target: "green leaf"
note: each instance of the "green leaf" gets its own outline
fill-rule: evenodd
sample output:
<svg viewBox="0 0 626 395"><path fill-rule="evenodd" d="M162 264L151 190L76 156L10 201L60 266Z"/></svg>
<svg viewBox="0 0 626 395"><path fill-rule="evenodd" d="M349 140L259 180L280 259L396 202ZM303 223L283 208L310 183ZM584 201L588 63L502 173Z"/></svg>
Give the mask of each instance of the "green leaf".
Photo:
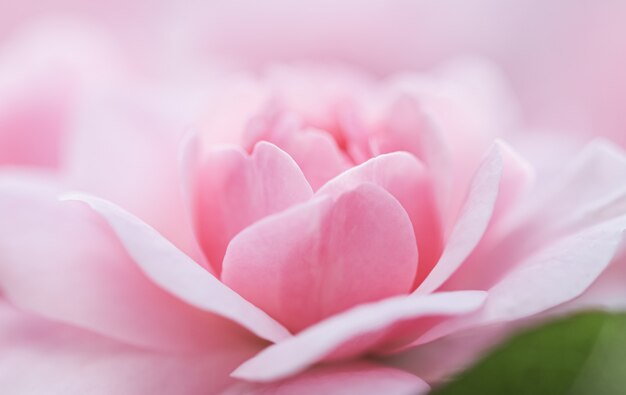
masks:
<svg viewBox="0 0 626 395"><path fill-rule="evenodd" d="M626 394L626 314L613 314L601 312L585 312L522 332L495 349L475 365L459 375L443 386L432 391L432 395L527 395L618 395Z"/></svg>

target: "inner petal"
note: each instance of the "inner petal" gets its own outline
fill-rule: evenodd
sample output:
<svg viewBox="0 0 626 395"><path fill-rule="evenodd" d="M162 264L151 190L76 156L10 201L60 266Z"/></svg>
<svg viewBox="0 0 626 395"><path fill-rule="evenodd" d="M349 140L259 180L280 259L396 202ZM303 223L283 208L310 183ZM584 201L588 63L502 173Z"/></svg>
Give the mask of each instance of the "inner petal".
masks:
<svg viewBox="0 0 626 395"><path fill-rule="evenodd" d="M292 331L297 332L318 321L356 305L410 292L417 269L417 249L410 219L398 201L380 187L370 184L364 184L333 199L328 196L317 198L286 211L266 218L249 227L236 236L229 245L224 259L222 281L248 300L260 307Z"/></svg>
<svg viewBox="0 0 626 395"><path fill-rule="evenodd" d="M353 163L345 148L341 146L342 140L337 140L337 136L325 129L319 129L308 124L297 114L270 108L263 113L253 118L249 124L244 137L243 146L249 149L259 141L267 141L277 145L291 156L302 170L312 187L315 191L326 182L349 168Z"/></svg>
<svg viewBox="0 0 626 395"><path fill-rule="evenodd" d="M312 190L298 166L289 155L270 143L260 141L250 155L232 148L225 148L213 151L206 158L200 169L196 189L195 211L196 229L203 250L216 272L219 273L226 246L233 236L252 223L266 216L283 210L295 204L308 200L312 195Z"/></svg>

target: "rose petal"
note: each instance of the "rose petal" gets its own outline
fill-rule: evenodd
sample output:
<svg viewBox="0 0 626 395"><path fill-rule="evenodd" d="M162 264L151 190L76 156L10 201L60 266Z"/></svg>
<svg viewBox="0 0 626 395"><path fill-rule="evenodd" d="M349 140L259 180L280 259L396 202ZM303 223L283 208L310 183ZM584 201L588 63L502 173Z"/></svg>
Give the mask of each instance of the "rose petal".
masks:
<svg viewBox="0 0 626 395"><path fill-rule="evenodd" d="M334 395L367 394L376 395L380 394L393 395L416 395L425 394L430 388L426 383L417 377L400 370L374 364L361 362L331 366L316 367L297 376L274 383L263 384L241 383L233 386L223 395L259 395L263 394L286 395L296 394L301 395L315 395L319 394Z"/></svg>
<svg viewBox="0 0 626 395"><path fill-rule="evenodd" d="M360 344L349 346L353 355L366 350L381 340L381 331L399 322L427 317L457 315L470 312L480 307L485 298L485 292L466 291L464 292L440 293L421 296L401 296L358 307L327 319L311 327L292 337L267 348L257 355L243 364L233 372L232 376L253 381L269 381L283 378L302 370L314 364L335 352L352 340L358 338Z"/></svg>
<svg viewBox="0 0 626 395"><path fill-rule="evenodd" d="M626 155L622 149L607 141L601 140L596 140L586 146L571 165L567 169L565 173L559 176L553 186L547 191L546 196L540 196L537 200L535 213L521 213L544 226L543 232L549 231L554 232L556 228L570 227L574 225L576 227L606 219L608 214L607 207L612 206L612 213L620 214L619 198L626 194ZM545 224L545 218L551 218L551 224Z"/></svg>
<svg viewBox="0 0 626 395"><path fill-rule="evenodd" d="M80 108L77 108L73 126L65 148L62 164L67 183L71 188L99 196L120 205L157 229L177 246L197 259L197 243L185 215L178 164L178 149L181 136L171 131L178 127L165 117L159 117L126 103L112 103L100 97L89 97L82 99Z"/></svg>
<svg viewBox="0 0 626 395"><path fill-rule="evenodd" d="M184 137L181 143L178 156L183 208L188 226L191 230L195 222L194 202L195 186L195 180L197 179L199 170L197 165L201 152L201 142L199 136L194 132L188 132ZM193 253L191 257L195 257L198 263L214 275L217 276L214 268L208 261L199 244L197 232L194 233L197 243L190 248Z"/></svg>
<svg viewBox="0 0 626 395"><path fill-rule="evenodd" d="M416 282L421 282L430 271L441 253L442 243L441 224L439 220L438 210L434 201L434 193L431 182L422 164L411 154L404 152L393 153L380 155L343 173L327 183L316 194L337 196L346 191L353 189L366 182L375 184L385 189L399 201L411 219L419 253L419 262Z"/></svg>
<svg viewBox="0 0 626 395"><path fill-rule="evenodd" d="M338 123L338 110L347 102L354 98L365 94L372 81L370 76L359 73L353 69L331 66L300 65L296 67L289 65L278 65L268 70L267 77L268 84L274 92L279 102L289 110L300 115L306 125L328 131L333 134L336 140L342 140L341 132Z"/></svg>
<svg viewBox="0 0 626 395"><path fill-rule="evenodd" d="M3 216L0 224L0 288L7 299L24 309L55 320L71 324L119 340L151 349L179 351L202 350L222 342L227 344L245 336L235 325L221 318L192 307L171 296L152 283L138 268L122 247L106 224L89 210L81 205L57 202L55 186L4 177L0 182L0 210Z"/></svg>
<svg viewBox="0 0 626 395"><path fill-rule="evenodd" d="M453 180L451 170L452 159L448 147L440 130L438 130L420 106L418 98L405 94L394 94L387 105L382 120L374 119L370 127L373 131L372 141L378 153L389 153L399 151L406 151L416 156L427 168L437 182L436 191L439 204L443 210L442 217L449 211L448 202Z"/></svg>
<svg viewBox="0 0 626 395"><path fill-rule="evenodd" d="M222 280L245 298L251 301L292 330L297 331L321 319L359 303L368 302L410 291L417 267L417 254L412 227L405 211L391 195L373 184L365 184L341 195L335 201L326 195L260 221L243 231L232 240L225 257Z"/></svg>
<svg viewBox="0 0 626 395"><path fill-rule="evenodd" d="M514 155L512 150L508 148L501 142L497 142L479 167L470 186L469 192L460 215L446 244L442 256L426 279L418 287L416 293L425 293L432 292L443 284L459 268L481 241L492 221L496 207L501 213L505 208L504 204L515 202L515 194L522 191L527 181L526 177L530 173L517 169L524 169L528 166ZM511 190L504 190L505 186Z"/></svg>
<svg viewBox="0 0 626 395"><path fill-rule="evenodd" d="M336 143L329 134L323 131L309 128L310 129L300 130L295 132L279 145L289 153L299 165L313 189L317 190L329 180L348 169L350 164L338 148Z"/></svg>
<svg viewBox="0 0 626 395"><path fill-rule="evenodd" d="M565 174L557 174L554 181L545 187L534 190L517 210L505 210L509 215L490 230L490 239L483 243L481 251L476 251L465 264L459 268L442 288L446 290L465 289L488 289L515 267L529 255L548 246L557 240L626 213L626 157L619 149L603 142L595 142L586 147L573 163L566 163ZM507 187L505 170L501 190Z"/></svg>
<svg viewBox="0 0 626 395"><path fill-rule="evenodd" d="M248 127L244 144L245 149L250 149L257 141L267 141L277 145L291 156L302 170L312 187L316 190L327 181L350 167L351 163L347 156L341 151L337 143L329 132L323 130L305 126L298 115L271 107L263 113L253 118Z"/></svg>
<svg viewBox="0 0 626 395"><path fill-rule="evenodd" d="M607 267L623 243L624 238L623 233L626 228L626 215L617 219L589 228L563 239L525 259L499 282L489 290L489 297L481 315L483 320L490 322L521 318L544 311L574 298L584 292Z"/></svg>
<svg viewBox="0 0 626 395"><path fill-rule="evenodd" d="M626 215L583 230L555 241L522 260L518 265L488 290L489 297L480 311L458 321L445 323L435 328L418 340L417 344L428 342L460 329L521 319L541 313L570 301L584 293L606 269L624 245L624 230L626 230Z"/></svg>
<svg viewBox="0 0 626 395"><path fill-rule="evenodd" d="M13 394L109 394L132 395L165 394L198 394L217 393L233 382L228 373L239 363L258 348L243 343L237 346L215 348L209 353L170 355L144 351L118 343L91 333L20 312L0 301L0 386L3 392Z"/></svg>
<svg viewBox="0 0 626 395"><path fill-rule="evenodd" d="M198 173L195 201L196 207L195 218L197 219L196 230L204 251L217 273L221 271L222 261L227 245L236 234L249 225L270 214L281 211L297 203L303 202L312 196L312 190L301 170L289 155L270 143L259 142L249 157L242 151L232 148L214 150L208 154Z"/></svg>
<svg viewBox="0 0 626 395"><path fill-rule="evenodd" d="M438 173L440 167L446 162L445 153L442 138L421 109L416 98L405 94L401 94L397 97L394 96L387 109L383 120L371 126L374 131L372 138L379 153L389 153L399 151L407 151L414 155Z"/></svg>
<svg viewBox="0 0 626 395"><path fill-rule="evenodd" d="M277 341L290 335L287 330L262 311L244 299L179 250L152 228L135 217L109 202L98 198L76 194L67 196L65 199L85 202L109 224L129 254L149 278L161 287L173 295L197 308L225 317L241 325L262 338L272 341Z"/></svg>
<svg viewBox="0 0 626 395"><path fill-rule="evenodd" d="M519 329L512 324L507 326L498 324L484 327L474 328L467 331L460 331L426 344L422 344L417 347L408 347L402 350L396 350L380 360L386 365L393 366L417 375L430 383L440 383L473 364L487 351L505 339L511 332Z"/></svg>
<svg viewBox="0 0 626 395"><path fill-rule="evenodd" d="M513 148L503 141L496 139L496 144L503 161L503 167L496 205L494 209L493 218L491 225L495 227L499 225L497 222L502 222L513 212L515 207L529 191L534 184L535 178L535 171L534 167L516 152Z"/></svg>
<svg viewBox="0 0 626 395"><path fill-rule="evenodd" d="M238 73L234 74L224 73L218 73L218 77L213 77L204 83L212 85L211 93L204 104L205 111L200 122L200 134L202 146L209 149L219 144L239 144L246 138L245 134L246 126L250 119L251 114L255 114L261 110L266 102L270 99L270 92L256 79L249 75ZM195 74L193 78L194 84L198 83Z"/></svg>
<svg viewBox="0 0 626 395"><path fill-rule="evenodd" d="M586 309L608 309L620 312L626 310L626 287L623 286L626 284L626 250L623 245L621 253L615 257L607 268L581 296L562 306L563 311L578 311Z"/></svg>

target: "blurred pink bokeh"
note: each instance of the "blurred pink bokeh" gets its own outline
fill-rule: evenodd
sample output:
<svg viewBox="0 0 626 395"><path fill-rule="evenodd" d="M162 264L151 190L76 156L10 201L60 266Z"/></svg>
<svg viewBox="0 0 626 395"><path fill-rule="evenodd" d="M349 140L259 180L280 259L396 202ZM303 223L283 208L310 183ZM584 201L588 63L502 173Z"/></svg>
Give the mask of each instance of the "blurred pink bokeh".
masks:
<svg viewBox="0 0 626 395"><path fill-rule="evenodd" d="M469 1L350 0L341 2L326 0L312 2L277 0L258 2L247 0L219 1L134 1L82 2L77 0L37 1L31 0L16 2L5 0L0 6L0 47L42 20L57 18L85 25L111 38L130 58L151 70L176 67L198 61L245 68L258 69L269 63L295 60L345 62L378 74L387 74L395 71L428 69L451 58L468 55L486 57L503 70L519 100L527 127L562 131L587 136L608 136L626 146L626 112L622 110L626 99L626 46L623 42L626 32L626 1L589 2L584 0L518 1L479 0Z"/></svg>

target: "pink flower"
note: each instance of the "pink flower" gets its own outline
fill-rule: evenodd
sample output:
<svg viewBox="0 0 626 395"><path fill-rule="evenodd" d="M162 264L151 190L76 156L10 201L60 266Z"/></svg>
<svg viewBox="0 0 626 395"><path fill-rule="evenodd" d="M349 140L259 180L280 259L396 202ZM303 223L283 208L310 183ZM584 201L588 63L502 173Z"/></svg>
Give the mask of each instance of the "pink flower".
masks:
<svg viewBox="0 0 626 395"><path fill-rule="evenodd" d="M266 77L227 80L226 89L213 95L197 118L197 133L180 142L177 120L187 115L167 113L160 105L109 91L107 85L81 80L64 113L71 122L45 124L42 129L61 131L50 136L49 159L40 164L39 144L26 144L37 110L1 126L0 134L21 151L0 151L6 166L0 174L0 332L0 385L10 393L111 393L122 394L361 393L410 394L428 391L429 384L471 360L473 354L515 325L581 306L624 307L624 259L617 259L626 222L626 156L609 142L593 142L572 160L566 139L559 139L548 161L537 148L544 140L518 131L515 106L509 103L505 84L489 66L468 60L429 74L398 75L382 81L348 70L316 66L274 67Z"/></svg>

